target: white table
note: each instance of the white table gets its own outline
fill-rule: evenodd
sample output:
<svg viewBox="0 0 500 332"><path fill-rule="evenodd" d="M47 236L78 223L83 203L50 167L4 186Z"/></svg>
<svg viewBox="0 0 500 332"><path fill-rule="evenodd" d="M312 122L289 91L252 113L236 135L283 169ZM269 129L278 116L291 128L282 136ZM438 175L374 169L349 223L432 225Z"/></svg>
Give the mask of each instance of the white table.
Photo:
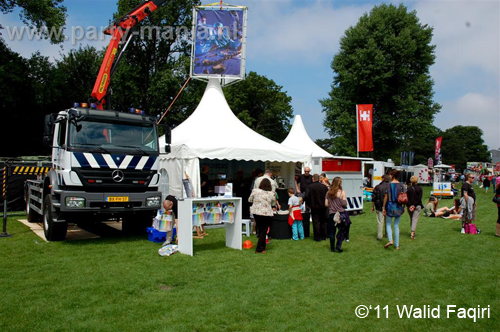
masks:
<svg viewBox="0 0 500 332"><path fill-rule="evenodd" d="M242 250L242 202L241 198L207 197L209 198L187 198L182 200L178 199L178 223L177 227L178 249L180 253L193 256L193 225L192 221L193 203L197 203L218 202L222 203L231 202L235 204L235 219L233 224L226 223L224 224L226 229L226 246L232 248Z"/></svg>

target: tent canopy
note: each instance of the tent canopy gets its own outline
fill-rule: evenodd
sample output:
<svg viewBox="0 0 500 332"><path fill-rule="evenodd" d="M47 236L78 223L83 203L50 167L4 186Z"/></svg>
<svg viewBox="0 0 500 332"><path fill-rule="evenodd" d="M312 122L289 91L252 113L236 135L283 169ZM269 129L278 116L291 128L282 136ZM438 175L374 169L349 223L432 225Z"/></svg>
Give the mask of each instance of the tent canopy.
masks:
<svg viewBox="0 0 500 332"><path fill-rule="evenodd" d="M309 162L312 154L303 152L297 149L286 147L255 132L240 121L234 114L227 103L218 79L211 79L208 83L204 94L198 106L191 116L172 131L171 153L162 155L160 159L173 159L177 158L188 159L199 158L256 161L302 162ZM165 146L165 139L163 135L160 139L160 144Z"/></svg>
<svg viewBox="0 0 500 332"><path fill-rule="evenodd" d="M316 144L309 136L306 130L300 115L296 115L291 129L287 137L282 143L283 146L296 149L304 152L311 153L313 158L321 157L322 158L330 158L335 157L323 149Z"/></svg>

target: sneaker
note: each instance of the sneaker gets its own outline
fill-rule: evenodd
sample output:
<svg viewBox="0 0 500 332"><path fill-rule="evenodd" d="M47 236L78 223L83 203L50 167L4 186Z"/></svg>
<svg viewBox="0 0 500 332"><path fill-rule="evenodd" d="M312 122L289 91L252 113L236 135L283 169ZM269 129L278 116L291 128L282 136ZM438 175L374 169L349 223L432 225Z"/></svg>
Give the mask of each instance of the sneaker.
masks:
<svg viewBox="0 0 500 332"><path fill-rule="evenodd" d="M346 239L346 242L349 242L349 239Z"/></svg>
<svg viewBox="0 0 500 332"><path fill-rule="evenodd" d="M465 230L463 227L461 230L461 234L465 234Z"/></svg>

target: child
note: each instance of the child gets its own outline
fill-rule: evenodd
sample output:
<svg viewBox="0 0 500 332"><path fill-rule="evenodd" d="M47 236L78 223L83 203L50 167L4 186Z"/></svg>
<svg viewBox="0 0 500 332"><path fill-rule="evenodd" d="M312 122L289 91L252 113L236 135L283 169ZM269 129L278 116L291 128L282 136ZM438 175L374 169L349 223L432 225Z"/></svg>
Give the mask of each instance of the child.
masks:
<svg viewBox="0 0 500 332"><path fill-rule="evenodd" d="M300 239L303 240L304 238L304 234L302 220L301 205L299 197L295 196L295 191L293 188L289 188L288 191L289 199L288 203L289 207L289 223L292 227L292 231L293 235L292 239L296 241Z"/></svg>

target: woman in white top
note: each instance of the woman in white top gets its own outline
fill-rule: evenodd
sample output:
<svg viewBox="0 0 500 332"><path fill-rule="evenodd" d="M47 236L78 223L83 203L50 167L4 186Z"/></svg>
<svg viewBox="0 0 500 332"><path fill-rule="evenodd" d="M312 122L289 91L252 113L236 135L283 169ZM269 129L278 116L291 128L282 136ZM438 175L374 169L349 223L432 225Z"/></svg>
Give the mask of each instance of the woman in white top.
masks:
<svg viewBox="0 0 500 332"><path fill-rule="evenodd" d="M253 203L249 210L254 216L256 223L256 228L258 240L256 249L256 253L266 253L266 239L267 231L271 224L274 215L273 206L276 205L276 196L272 189L271 182L265 177L260 183L259 188L253 189L248 202Z"/></svg>

